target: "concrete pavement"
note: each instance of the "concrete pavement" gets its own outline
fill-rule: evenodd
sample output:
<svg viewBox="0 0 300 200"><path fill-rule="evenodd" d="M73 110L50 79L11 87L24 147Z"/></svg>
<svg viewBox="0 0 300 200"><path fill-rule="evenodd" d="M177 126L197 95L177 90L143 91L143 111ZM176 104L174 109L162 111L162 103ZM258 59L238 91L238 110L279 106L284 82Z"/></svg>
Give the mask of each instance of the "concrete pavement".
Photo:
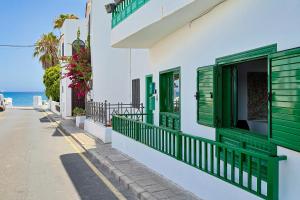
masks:
<svg viewBox="0 0 300 200"><path fill-rule="evenodd" d="M34 110L21 108L19 109L9 109L5 112L0 114L0 199L11 200L54 200L69 200L83 199L90 200L112 200L117 199L111 191L96 175L70 144L67 143L65 138L60 132L56 131L56 127L45 117L44 113ZM128 199L135 199L133 194L129 192L116 182L112 182L117 189Z"/></svg>
<svg viewBox="0 0 300 200"><path fill-rule="evenodd" d="M90 158L98 162L101 169L101 171L109 171L106 175L110 174L127 189L135 194L138 199L143 200L201 200L192 194L156 173L150 169L119 151L111 147L111 144L104 144L102 141L87 133L81 129L77 128L72 120L63 120L55 114L48 112L48 115L52 120L57 122L62 130L76 140L85 150Z"/></svg>

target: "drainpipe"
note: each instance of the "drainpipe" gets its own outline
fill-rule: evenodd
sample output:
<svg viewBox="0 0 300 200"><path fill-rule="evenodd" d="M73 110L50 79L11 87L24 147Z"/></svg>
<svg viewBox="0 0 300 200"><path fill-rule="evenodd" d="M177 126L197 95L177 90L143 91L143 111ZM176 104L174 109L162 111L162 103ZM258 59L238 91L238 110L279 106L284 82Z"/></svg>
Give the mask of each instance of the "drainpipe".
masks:
<svg viewBox="0 0 300 200"><path fill-rule="evenodd" d="M130 47L129 52L129 66L130 64L129 69L129 76L130 80L129 78L130 93L129 99L131 99L132 95L132 84L131 86L132 82L132 50Z"/></svg>

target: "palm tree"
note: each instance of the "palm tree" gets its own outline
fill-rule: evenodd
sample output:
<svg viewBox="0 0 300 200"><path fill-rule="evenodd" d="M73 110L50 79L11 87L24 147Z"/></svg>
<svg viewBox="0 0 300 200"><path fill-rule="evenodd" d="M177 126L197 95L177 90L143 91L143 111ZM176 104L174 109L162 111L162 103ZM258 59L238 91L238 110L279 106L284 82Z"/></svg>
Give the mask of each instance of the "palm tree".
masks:
<svg viewBox="0 0 300 200"><path fill-rule="evenodd" d="M65 20L68 19L78 19L78 17L73 14L61 14L59 17L54 20L54 29L61 29L63 25Z"/></svg>
<svg viewBox="0 0 300 200"><path fill-rule="evenodd" d="M39 57L39 60L42 64L43 69L47 69L48 68L56 65L59 64L59 59L57 54L58 50L59 41L56 35L55 35L51 32L47 34L43 34L41 38L35 43L35 47L33 56L35 57Z"/></svg>

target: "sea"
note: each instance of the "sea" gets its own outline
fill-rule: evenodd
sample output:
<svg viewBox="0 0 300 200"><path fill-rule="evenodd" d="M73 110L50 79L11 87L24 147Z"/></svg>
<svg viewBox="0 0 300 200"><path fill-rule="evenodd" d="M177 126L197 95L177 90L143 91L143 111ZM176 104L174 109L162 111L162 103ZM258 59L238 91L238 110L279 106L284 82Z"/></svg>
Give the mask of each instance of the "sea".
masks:
<svg viewBox="0 0 300 200"><path fill-rule="evenodd" d="M12 98L13 100L13 106L20 107L29 107L33 106L33 97L36 96L41 96L43 101L48 99L45 94L44 92L4 92L0 94L3 94L5 98Z"/></svg>

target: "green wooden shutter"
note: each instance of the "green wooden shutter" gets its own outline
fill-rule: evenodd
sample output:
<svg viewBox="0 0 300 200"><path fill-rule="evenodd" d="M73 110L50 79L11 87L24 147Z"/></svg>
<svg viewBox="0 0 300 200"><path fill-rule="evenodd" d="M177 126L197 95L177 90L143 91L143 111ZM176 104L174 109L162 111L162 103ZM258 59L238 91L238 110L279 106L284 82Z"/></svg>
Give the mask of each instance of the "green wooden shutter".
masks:
<svg viewBox="0 0 300 200"><path fill-rule="evenodd" d="M214 70L214 66L208 66L206 67L202 67L198 68L197 77L197 119L198 123L203 125L215 127L214 101L214 87L215 83Z"/></svg>
<svg viewBox="0 0 300 200"><path fill-rule="evenodd" d="M270 111L269 120L271 121L270 126L270 133L271 141L276 144L282 146L298 151L300 151L300 48L292 49L276 53L270 56L270 85L269 89L272 99L270 102Z"/></svg>

